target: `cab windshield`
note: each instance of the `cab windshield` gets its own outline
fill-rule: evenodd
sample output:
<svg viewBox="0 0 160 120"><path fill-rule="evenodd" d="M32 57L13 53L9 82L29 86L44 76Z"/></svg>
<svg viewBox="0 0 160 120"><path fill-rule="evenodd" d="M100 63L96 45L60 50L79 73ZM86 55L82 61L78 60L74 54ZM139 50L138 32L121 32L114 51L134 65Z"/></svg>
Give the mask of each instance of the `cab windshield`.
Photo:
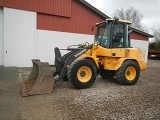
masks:
<svg viewBox="0 0 160 120"><path fill-rule="evenodd" d="M100 23L97 28L97 32L95 37L95 41L100 45L103 47L108 47L109 43L108 45L109 39L108 41L109 36L108 27L108 23L106 22L102 22L104 23Z"/></svg>

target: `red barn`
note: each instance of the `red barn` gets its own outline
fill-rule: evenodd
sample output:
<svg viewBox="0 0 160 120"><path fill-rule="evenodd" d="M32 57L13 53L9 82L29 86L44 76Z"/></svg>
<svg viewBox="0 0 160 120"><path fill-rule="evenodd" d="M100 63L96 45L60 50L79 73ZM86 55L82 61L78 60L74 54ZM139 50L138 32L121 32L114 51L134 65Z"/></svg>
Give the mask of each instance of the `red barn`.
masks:
<svg viewBox="0 0 160 120"><path fill-rule="evenodd" d="M55 63L54 62L54 55L53 51L54 47L65 48L70 45L83 43L86 42L92 43L94 39L94 33L91 29L94 24L98 22L103 21L109 17L85 1L83 0L22 0L0 0L0 65L8 66L27 67L32 66L31 59L36 58L42 61L47 61L51 64ZM148 54L148 37L152 37L152 35L146 33L133 28L129 28L133 30L131 37L133 47L137 47L144 50Z"/></svg>

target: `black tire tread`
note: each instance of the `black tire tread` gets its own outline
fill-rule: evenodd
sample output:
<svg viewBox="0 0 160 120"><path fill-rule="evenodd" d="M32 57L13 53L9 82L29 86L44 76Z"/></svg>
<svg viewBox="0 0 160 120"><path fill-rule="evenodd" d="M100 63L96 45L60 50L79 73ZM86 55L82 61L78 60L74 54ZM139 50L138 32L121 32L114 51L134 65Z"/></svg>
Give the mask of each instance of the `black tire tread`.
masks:
<svg viewBox="0 0 160 120"><path fill-rule="evenodd" d="M96 76L96 71L94 65L91 61L86 59L81 59L83 60L77 60L71 63L70 67L69 68L67 73L69 81L71 81L72 85L77 89L85 89L91 87L89 86L93 86L91 85L95 82ZM78 80L73 78L75 70L75 68L78 68L76 67L80 65L77 64L83 64L81 65L86 64L90 64L88 65L93 67L91 68L92 70L92 79L86 83L83 83L79 81Z"/></svg>
<svg viewBox="0 0 160 120"><path fill-rule="evenodd" d="M116 76L117 82L123 85L132 85L136 83L139 78L140 74L140 70L139 66L136 62L132 60L127 60L129 61L125 61L122 65L116 72ZM133 81L129 81L126 79L124 74L126 73L124 73L126 69L125 68L129 65L134 65L132 66L136 67L136 73L137 73L136 77Z"/></svg>

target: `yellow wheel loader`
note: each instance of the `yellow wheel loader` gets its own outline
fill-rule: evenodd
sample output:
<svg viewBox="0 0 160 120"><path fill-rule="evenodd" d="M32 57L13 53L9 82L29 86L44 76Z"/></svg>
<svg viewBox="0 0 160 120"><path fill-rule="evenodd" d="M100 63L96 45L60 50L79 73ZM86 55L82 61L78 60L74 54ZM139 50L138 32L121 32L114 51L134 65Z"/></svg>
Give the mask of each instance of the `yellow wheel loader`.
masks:
<svg viewBox="0 0 160 120"><path fill-rule="evenodd" d="M55 49L55 70L51 72L49 64L44 62L40 62L40 60L32 60L33 64L33 68L27 80L23 82L22 87L22 95L25 96L40 94L51 93L54 85L56 81L63 80L69 80L73 86L77 89L84 89L90 87L95 82L97 74L98 75L105 79L109 79L113 77L117 80L118 83L125 85L132 85L136 83L139 78L140 72L141 71L146 69L147 64L145 61L145 55L143 51L131 47L130 42L130 35L131 31L128 30L128 26L131 22L129 21L116 19L107 19L101 23L97 23L93 28L97 28L94 43L92 44L87 43L78 45L72 45L67 47L68 53L62 56L61 55L60 50L65 50L57 47Z"/></svg>

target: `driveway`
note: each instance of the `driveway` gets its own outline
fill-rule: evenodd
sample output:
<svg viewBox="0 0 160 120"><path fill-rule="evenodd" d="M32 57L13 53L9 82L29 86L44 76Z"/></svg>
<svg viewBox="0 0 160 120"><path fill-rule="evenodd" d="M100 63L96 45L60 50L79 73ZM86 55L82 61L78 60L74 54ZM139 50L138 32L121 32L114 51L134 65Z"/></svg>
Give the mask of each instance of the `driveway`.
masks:
<svg viewBox="0 0 160 120"><path fill-rule="evenodd" d="M17 68L11 67L13 68L9 67L5 68L6 67L0 66L0 120L18 120L20 119L19 104L18 100L20 96L19 93L18 83L17 78Z"/></svg>
<svg viewBox="0 0 160 120"><path fill-rule="evenodd" d="M74 89L70 83L71 82L67 82L61 81L57 83L51 94L40 95L28 97L20 98L20 110L24 119L31 120L90 120L115 120L119 119L128 120L142 119L149 120L160 120L160 60L148 60L148 67L146 71L142 71L139 80L135 85L129 86L125 86L117 84L114 80L108 80L102 79L99 75L96 81L93 86L88 89L84 89L78 90ZM21 72L25 74L25 70Z"/></svg>
<svg viewBox="0 0 160 120"><path fill-rule="evenodd" d="M93 86L87 89L83 89L79 90L73 88L70 82L59 81L55 86L51 94L39 95L27 97L22 97L19 92L20 92L20 81L28 75L31 69L27 68L8 68L0 67L0 119L3 120L115 120L119 119L130 120L140 119L149 120L160 120L160 60L148 60L148 66L147 70L141 72L140 78L136 84L131 86L125 86L117 84L115 80L106 80L98 76L96 81Z"/></svg>

